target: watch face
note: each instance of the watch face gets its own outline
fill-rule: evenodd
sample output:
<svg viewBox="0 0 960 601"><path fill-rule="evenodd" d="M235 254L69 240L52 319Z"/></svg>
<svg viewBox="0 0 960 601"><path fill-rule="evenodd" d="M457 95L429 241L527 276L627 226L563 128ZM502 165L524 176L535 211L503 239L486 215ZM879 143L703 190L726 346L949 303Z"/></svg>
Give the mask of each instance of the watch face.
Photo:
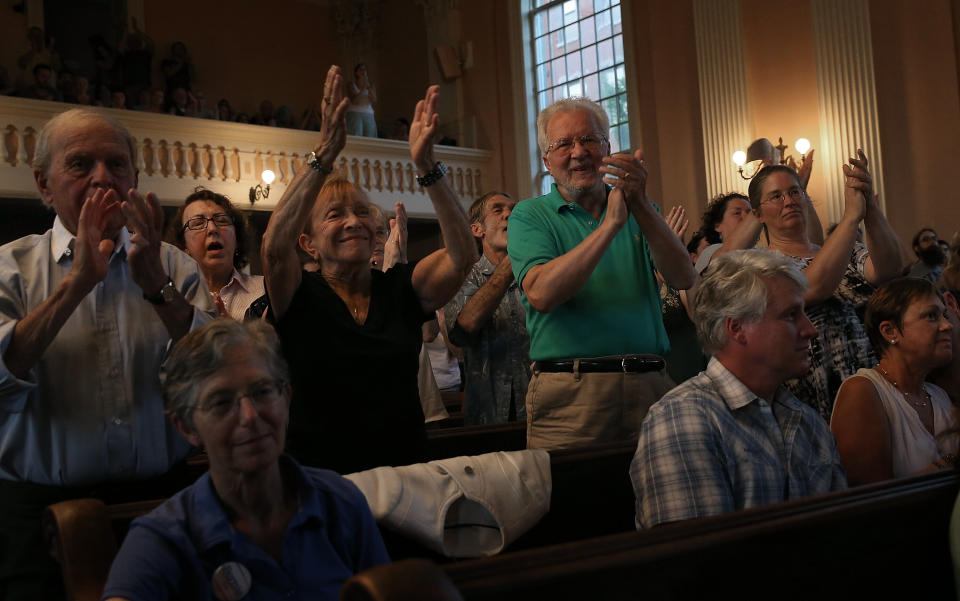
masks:
<svg viewBox="0 0 960 601"><path fill-rule="evenodd" d="M173 302L176 296L176 290L171 281L161 289L160 294L162 297L164 303L168 303Z"/></svg>

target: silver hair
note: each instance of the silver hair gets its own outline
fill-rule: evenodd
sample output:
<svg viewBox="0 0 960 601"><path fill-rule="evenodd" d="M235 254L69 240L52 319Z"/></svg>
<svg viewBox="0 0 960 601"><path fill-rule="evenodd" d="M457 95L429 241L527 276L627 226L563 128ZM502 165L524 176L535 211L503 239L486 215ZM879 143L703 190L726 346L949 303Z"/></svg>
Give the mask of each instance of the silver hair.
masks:
<svg viewBox="0 0 960 601"><path fill-rule="evenodd" d="M764 281L774 277L783 277L794 283L804 292L808 289L807 279L797 266L780 252L753 249L729 252L714 259L704 276L694 300L694 320L698 336L705 353L712 355L724 348L727 342L726 317L751 322L761 319L767 307L768 291Z"/></svg>
<svg viewBox="0 0 960 601"><path fill-rule="evenodd" d="M164 365L163 380L163 393L166 411L180 418L190 429L194 429L193 413L198 402L198 394L204 380L212 376L222 367L226 350L240 346L249 346L265 360L273 377L282 382L289 383L289 369L281 353L279 340L273 328L260 320L254 320L244 323L228 318L219 318L189 333L176 343Z"/></svg>
<svg viewBox="0 0 960 601"><path fill-rule="evenodd" d="M553 115L562 111L585 110L591 113L595 118L600 129L600 133L606 138L609 134L609 118L604 108L593 100L585 97L571 97L562 99L543 109L538 115L537 124L538 144L542 153L545 154L550 142L547 138L546 128Z"/></svg>
<svg viewBox="0 0 960 601"><path fill-rule="evenodd" d="M130 153L131 165L134 165L135 149L135 141L125 126L112 116L91 108L81 107L61 112L53 117L44 124L39 134L32 165L36 169L47 174L52 158L51 141L57 129L63 124L83 120L95 120L106 124L122 136L127 143Z"/></svg>

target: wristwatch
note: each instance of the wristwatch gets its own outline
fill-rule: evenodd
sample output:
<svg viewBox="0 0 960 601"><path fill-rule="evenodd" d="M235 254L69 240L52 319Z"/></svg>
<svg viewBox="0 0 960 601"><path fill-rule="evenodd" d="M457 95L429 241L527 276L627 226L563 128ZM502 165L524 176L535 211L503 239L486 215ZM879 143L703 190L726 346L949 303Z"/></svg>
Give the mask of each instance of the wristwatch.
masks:
<svg viewBox="0 0 960 601"><path fill-rule="evenodd" d="M326 168L321 165L319 156L316 155L315 152L311 151L306 156L306 161L307 165L319 172L325 175L328 175L332 173L334 169L332 168Z"/></svg>
<svg viewBox="0 0 960 601"><path fill-rule="evenodd" d="M168 279L168 281L158 292L151 294L144 293L143 298L151 303L155 305L164 305L175 301L177 289L173 281Z"/></svg>

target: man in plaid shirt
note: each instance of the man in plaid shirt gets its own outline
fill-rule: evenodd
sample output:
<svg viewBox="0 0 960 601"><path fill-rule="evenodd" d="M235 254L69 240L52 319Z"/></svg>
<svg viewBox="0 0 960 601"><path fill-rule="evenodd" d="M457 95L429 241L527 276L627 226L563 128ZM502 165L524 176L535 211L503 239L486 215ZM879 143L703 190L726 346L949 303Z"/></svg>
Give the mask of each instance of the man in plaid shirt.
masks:
<svg viewBox="0 0 960 601"><path fill-rule="evenodd" d="M629 471L636 496L637 528L647 528L663 523L706 516L844 489L847 481L828 425L815 410L799 401L783 383L809 370L808 342L817 332L804 312L804 295L808 286L804 275L779 253L756 250L730 252L714 261L695 296L695 323L705 352L713 355L706 370L674 389L652 406L641 427L638 447Z"/></svg>

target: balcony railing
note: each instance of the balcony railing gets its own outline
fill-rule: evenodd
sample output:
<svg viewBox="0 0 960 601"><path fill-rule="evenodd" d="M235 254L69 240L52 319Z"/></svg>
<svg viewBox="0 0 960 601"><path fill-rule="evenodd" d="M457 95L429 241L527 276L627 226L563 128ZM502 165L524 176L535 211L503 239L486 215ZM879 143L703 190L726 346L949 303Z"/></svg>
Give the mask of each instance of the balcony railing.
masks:
<svg viewBox="0 0 960 601"><path fill-rule="evenodd" d="M226 195L240 208L273 209L316 141L317 134L312 132L113 109L98 109L109 113L128 128L136 142L135 162L139 171L139 190L156 192L162 204L177 205L199 185ZM346 146L337 161L338 171L367 192L372 201L391 211L396 201L403 201L410 216L431 217L435 215L428 197L415 181L416 172L406 142L348 136ZM67 104L0 96L0 198L39 198L31 166L39 129L50 117L69 108ZM491 151L438 146L434 154L449 167L448 175L460 200L466 206L485 191L489 183L483 180L492 156ZM271 169L277 174L268 197L250 207L249 190L258 183L263 169Z"/></svg>

